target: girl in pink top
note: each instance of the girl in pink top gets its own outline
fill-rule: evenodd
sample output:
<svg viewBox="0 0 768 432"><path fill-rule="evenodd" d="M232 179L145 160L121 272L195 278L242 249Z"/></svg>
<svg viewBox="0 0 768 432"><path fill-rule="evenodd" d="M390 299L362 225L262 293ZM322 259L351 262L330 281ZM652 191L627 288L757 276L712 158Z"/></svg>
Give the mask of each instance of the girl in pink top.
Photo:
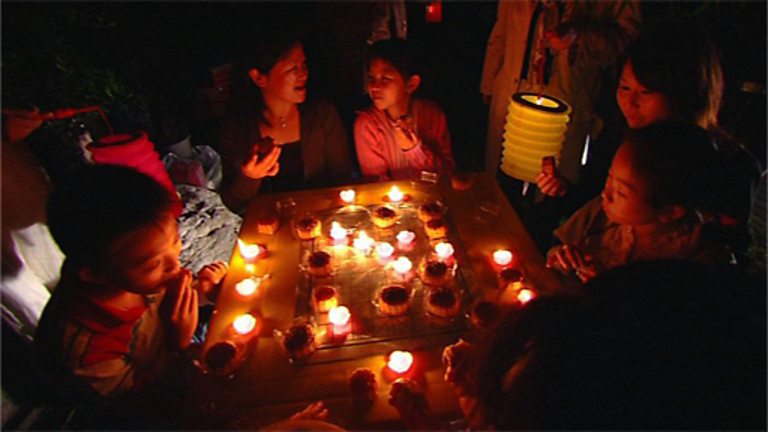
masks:
<svg viewBox="0 0 768 432"><path fill-rule="evenodd" d="M436 103L427 100L413 98L413 94L419 86L421 77L411 72L408 66L405 42L399 39L379 41L372 45L368 63L367 89L373 105L358 113L354 125L354 136L358 159L363 177L377 182L395 179L418 178L421 171L430 171L442 174L451 174L455 167L451 148L450 137L444 112Z"/></svg>

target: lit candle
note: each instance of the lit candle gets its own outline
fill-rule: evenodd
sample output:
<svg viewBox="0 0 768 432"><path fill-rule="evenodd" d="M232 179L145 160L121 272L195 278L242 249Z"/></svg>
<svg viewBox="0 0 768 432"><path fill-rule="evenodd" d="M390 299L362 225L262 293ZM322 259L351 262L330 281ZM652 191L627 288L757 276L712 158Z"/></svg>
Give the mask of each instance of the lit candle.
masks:
<svg viewBox="0 0 768 432"><path fill-rule="evenodd" d="M245 335L251 332L255 328L257 321L253 315L249 314L245 314L237 316L233 323L233 328L238 334Z"/></svg>
<svg viewBox="0 0 768 432"><path fill-rule="evenodd" d="M346 240L347 234L347 230L342 227L337 221L333 221L331 225L330 235L337 243Z"/></svg>
<svg viewBox="0 0 768 432"><path fill-rule="evenodd" d="M354 202L356 194L354 190L352 189L345 189L347 190L342 190L339 195L341 199L344 203L351 204Z"/></svg>
<svg viewBox="0 0 768 432"><path fill-rule="evenodd" d="M389 200L392 202L400 202L404 197L403 193L401 192L397 186L392 186L388 194Z"/></svg>
<svg viewBox="0 0 768 432"><path fill-rule="evenodd" d="M401 256L394 261L392 265L395 271L402 276L405 276L412 268L412 262L407 257Z"/></svg>
<svg viewBox="0 0 768 432"><path fill-rule="evenodd" d="M435 252L440 260L448 260L453 256L454 252L454 248L450 243L446 242L440 242L434 248Z"/></svg>
<svg viewBox="0 0 768 432"><path fill-rule="evenodd" d="M337 336L342 336L350 332L351 325L350 321L351 315L348 308L345 306L339 306L333 308L329 311L328 318L332 325L333 334Z"/></svg>
<svg viewBox="0 0 768 432"><path fill-rule="evenodd" d="M511 263L513 255L510 251L506 250L496 250L493 254L493 258L494 262L500 266L505 266Z"/></svg>
<svg viewBox="0 0 768 432"><path fill-rule="evenodd" d="M406 246L411 244L415 237L415 233L411 231L405 231L405 230L399 232L396 237L398 241L401 245Z"/></svg>
<svg viewBox="0 0 768 432"><path fill-rule="evenodd" d="M235 289L240 296L248 297L256 293L261 283L261 278L255 277L250 277L242 280L235 285Z"/></svg>
<svg viewBox="0 0 768 432"><path fill-rule="evenodd" d="M389 258L394 252L394 247L390 244L386 242L381 242L376 245L376 252L380 258L385 259Z"/></svg>
<svg viewBox="0 0 768 432"><path fill-rule="evenodd" d="M250 263L254 262L259 256L262 252L262 247L257 244L252 244L246 243L239 239L238 240L238 245L240 253L244 261Z"/></svg>
<svg viewBox="0 0 768 432"><path fill-rule="evenodd" d="M256 272L256 265L252 263L246 263L245 265L245 269L247 273L251 274L255 274Z"/></svg>
<svg viewBox="0 0 768 432"><path fill-rule="evenodd" d="M388 367L393 371L400 374L407 372L411 367L413 363L413 356L410 352L406 351L393 351L389 357L388 363Z"/></svg>
<svg viewBox="0 0 768 432"><path fill-rule="evenodd" d="M535 297L534 293L530 290L526 289L522 289L518 292L517 299L521 304L525 304L531 300Z"/></svg>
<svg viewBox="0 0 768 432"><path fill-rule="evenodd" d="M373 246L374 240L370 237L369 237L365 231L361 230L358 234L358 237L354 239L353 243L355 248L362 252L366 253Z"/></svg>

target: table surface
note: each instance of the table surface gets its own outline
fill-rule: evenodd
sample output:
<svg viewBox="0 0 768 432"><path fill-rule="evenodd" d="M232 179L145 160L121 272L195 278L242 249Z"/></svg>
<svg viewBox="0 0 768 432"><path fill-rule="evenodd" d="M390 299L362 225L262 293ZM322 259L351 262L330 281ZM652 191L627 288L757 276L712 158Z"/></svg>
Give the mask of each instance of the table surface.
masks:
<svg viewBox="0 0 768 432"><path fill-rule="evenodd" d="M356 203L361 205L384 204L383 198L394 184L416 202L440 200L447 205L451 227L460 239L464 260L461 264L466 284L474 295L505 295L497 289L497 271L490 258L496 249L509 249L514 255L514 266L520 268L528 281L540 291L561 289L560 280L544 266L544 260L516 214L491 176L484 173L472 173L472 188L465 191L454 190L448 177L434 183L419 181L395 181L258 196L249 206L240 233L242 241L267 245L268 255L255 264L255 275L270 275L254 298L244 299L235 292L234 285L249 275L238 252L234 251L203 349L232 335L231 324L237 315L249 312L257 317L258 325L253 337L247 341L246 357L242 365L230 376L197 373L186 404L185 427L206 429L257 428L288 417L313 401L322 400L330 412L329 421L349 429L402 429L398 414L386 401L390 386L395 377L385 368L387 353L403 347L414 352L415 364L408 376L418 381L427 394L433 413L443 421L461 418L458 403L451 388L443 379L442 348L462 336L461 331L368 344L359 354L328 362L290 363L284 349L273 335L273 329L285 330L294 322L297 294L304 273L299 270L302 243L295 239L291 226L292 219L306 212L323 212L343 205L339 198L341 189L352 188L357 192ZM352 371L360 367L370 368L377 374L378 398L369 409L355 408L347 381ZM256 220L263 216L275 213L276 203L288 197L296 203L294 215L280 215L280 229L274 235L258 234Z"/></svg>

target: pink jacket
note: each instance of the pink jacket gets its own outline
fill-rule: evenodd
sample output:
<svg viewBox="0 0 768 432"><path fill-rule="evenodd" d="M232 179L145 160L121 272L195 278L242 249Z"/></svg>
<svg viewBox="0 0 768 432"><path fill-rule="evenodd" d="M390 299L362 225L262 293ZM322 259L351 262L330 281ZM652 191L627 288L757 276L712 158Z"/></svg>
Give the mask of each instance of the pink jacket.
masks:
<svg viewBox="0 0 768 432"><path fill-rule="evenodd" d="M402 151L395 140L394 129L385 112L372 106L358 112L354 126L354 136L357 155L363 177L378 181L385 181L395 179L418 178L420 172L425 170L445 174L451 174L456 166L452 156L450 136L445 115L440 106L433 102L421 99L413 99L411 115L414 117L415 131L421 139L421 144L409 151Z"/></svg>

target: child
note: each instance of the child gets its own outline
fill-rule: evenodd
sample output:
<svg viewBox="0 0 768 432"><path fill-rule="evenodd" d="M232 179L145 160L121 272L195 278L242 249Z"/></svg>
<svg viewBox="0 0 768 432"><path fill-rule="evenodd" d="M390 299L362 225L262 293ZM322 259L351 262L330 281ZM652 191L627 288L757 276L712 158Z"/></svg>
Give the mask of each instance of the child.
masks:
<svg viewBox="0 0 768 432"><path fill-rule="evenodd" d="M446 174L452 173L455 167L451 147L450 137L444 112L436 103L413 97L421 82L421 77L412 70L411 60L407 55L405 41L397 39L376 42L369 49L367 90L374 105L358 113L354 126L354 136L358 159L363 177L377 181L385 181L393 179L418 178L422 170Z"/></svg>
<svg viewBox="0 0 768 432"><path fill-rule="evenodd" d="M604 269L640 260L667 258L676 258L713 263L729 262L729 254L724 245L713 236L716 227L717 215L709 210L715 205L712 193L715 187L714 176L715 151L704 130L688 123L676 122L660 122L642 129L628 131L614 159L602 194L584 206L553 233L563 244L552 248L547 255L547 265L566 273L573 272L584 282Z"/></svg>
<svg viewBox="0 0 768 432"><path fill-rule="evenodd" d="M48 205L48 221L52 235L66 257L61 270L61 280L44 311L35 338L40 357L69 402L100 405L100 411L114 413L109 419L128 412L131 419L139 412L150 417L152 407L159 413L161 405L150 396L169 388L171 381L166 379L183 370L183 353L189 346L198 321L198 294L210 294L227 272L227 263L219 262L202 267L194 284L192 273L179 265L181 244L176 221L173 215L173 197L153 179L130 168L110 165L95 165L76 170L52 192Z"/></svg>

